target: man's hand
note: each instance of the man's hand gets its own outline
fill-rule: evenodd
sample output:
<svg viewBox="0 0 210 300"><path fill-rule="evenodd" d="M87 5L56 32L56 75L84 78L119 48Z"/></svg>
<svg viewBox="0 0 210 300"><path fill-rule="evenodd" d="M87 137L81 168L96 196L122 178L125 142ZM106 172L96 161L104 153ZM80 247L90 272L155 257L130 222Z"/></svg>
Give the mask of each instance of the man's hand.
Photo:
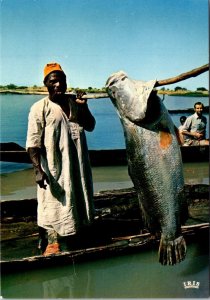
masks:
<svg viewBox="0 0 210 300"><path fill-rule="evenodd" d="M76 94L76 102L79 104L86 104L87 103L87 99L82 99L83 96L86 95L86 92L82 91L77 91Z"/></svg>
<svg viewBox="0 0 210 300"><path fill-rule="evenodd" d="M39 168L40 169L36 169L35 172L36 178L35 176L36 182L39 186L41 188L42 188L46 189L47 185L46 186L45 181L48 185L49 184L49 180L48 177L44 171Z"/></svg>
<svg viewBox="0 0 210 300"><path fill-rule="evenodd" d="M78 113L77 120L81 127L82 126L85 130L90 131L91 131L94 129L95 125L95 120L90 111L89 110L87 103L87 97L86 97L83 99L82 97L87 93L81 90L76 90L76 98L75 102L79 104L78 107Z"/></svg>
<svg viewBox="0 0 210 300"><path fill-rule="evenodd" d="M32 148L28 148L27 151L29 155L33 165L35 173L35 179L37 184L42 188L46 189L47 185L46 186L45 181L48 185L49 184L49 180L46 174L43 170L41 166L40 159L40 155L41 149L36 147L30 147Z"/></svg>
<svg viewBox="0 0 210 300"><path fill-rule="evenodd" d="M201 140L203 137L203 133L201 133L195 132L194 135L198 140Z"/></svg>
<svg viewBox="0 0 210 300"><path fill-rule="evenodd" d="M184 129L181 133L185 135L190 136L197 140L202 140L204 136L204 134L203 133L195 132L190 132L185 130Z"/></svg>

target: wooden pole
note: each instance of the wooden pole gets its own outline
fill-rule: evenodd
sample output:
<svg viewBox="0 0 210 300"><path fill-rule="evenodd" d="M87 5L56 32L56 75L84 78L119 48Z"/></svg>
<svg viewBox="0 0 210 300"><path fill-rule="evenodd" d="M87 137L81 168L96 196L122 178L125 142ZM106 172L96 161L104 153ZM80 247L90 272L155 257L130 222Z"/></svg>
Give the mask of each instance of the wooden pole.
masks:
<svg viewBox="0 0 210 300"><path fill-rule="evenodd" d="M206 64L202 66L187 72L181 74L177 76L170 78L156 81L155 87L158 87L175 83L188 79L192 77L195 77L209 70L209 64ZM105 98L109 98L109 97L107 93L101 93L99 94L89 94L82 97L84 99L94 99Z"/></svg>
<svg viewBox="0 0 210 300"><path fill-rule="evenodd" d="M192 77L195 77L209 70L209 64L207 64L192 70L185 73L183 73L175 77L174 77L167 79L157 81L157 84L156 82L155 87L157 87L165 85L171 84L188 79Z"/></svg>

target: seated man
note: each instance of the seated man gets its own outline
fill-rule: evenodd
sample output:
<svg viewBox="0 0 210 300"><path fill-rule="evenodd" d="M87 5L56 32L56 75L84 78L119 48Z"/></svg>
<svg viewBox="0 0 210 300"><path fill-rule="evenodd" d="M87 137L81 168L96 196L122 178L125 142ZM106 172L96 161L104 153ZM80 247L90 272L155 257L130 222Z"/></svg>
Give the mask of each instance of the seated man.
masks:
<svg viewBox="0 0 210 300"><path fill-rule="evenodd" d="M194 107L195 113L187 118L183 126L182 130L182 134L186 136L185 143L184 141L184 146L196 146L201 145L201 146L205 145L209 145L209 140L206 139L206 129L207 119L206 117L202 115L204 106L201 102L195 102Z"/></svg>

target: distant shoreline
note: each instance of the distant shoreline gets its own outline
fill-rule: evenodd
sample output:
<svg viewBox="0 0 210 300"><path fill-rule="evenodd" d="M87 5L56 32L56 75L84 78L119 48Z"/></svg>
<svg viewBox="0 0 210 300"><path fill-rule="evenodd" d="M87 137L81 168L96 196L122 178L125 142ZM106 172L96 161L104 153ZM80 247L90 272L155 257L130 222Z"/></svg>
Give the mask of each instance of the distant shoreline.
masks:
<svg viewBox="0 0 210 300"><path fill-rule="evenodd" d="M191 91L169 91L171 90L166 91L158 90L158 94L160 95L177 96L197 97L209 97L209 92ZM27 89L21 90L17 89L13 90L7 89L0 89L0 94L10 94L29 95L47 95L48 93L47 91L43 90L42 91L33 89L34 90ZM92 98L102 98L103 96L106 97L106 93L102 91L100 92L91 92L91 94L88 90L87 95L91 96L89 97Z"/></svg>
<svg viewBox="0 0 210 300"><path fill-rule="evenodd" d="M158 90L158 94L160 95L177 96L195 97L209 97L209 93L208 91L204 92L196 91L166 91Z"/></svg>
<svg viewBox="0 0 210 300"><path fill-rule="evenodd" d="M31 91L22 91L14 90L16 91L12 90L3 90L5 91L0 91L0 94L13 94L28 95L46 95L49 93L47 92Z"/></svg>

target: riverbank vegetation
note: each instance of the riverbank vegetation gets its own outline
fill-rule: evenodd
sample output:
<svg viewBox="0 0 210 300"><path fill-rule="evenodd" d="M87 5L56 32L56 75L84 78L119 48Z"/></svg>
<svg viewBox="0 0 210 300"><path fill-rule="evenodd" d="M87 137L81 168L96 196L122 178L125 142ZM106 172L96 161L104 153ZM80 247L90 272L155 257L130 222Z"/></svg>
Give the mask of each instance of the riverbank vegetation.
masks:
<svg viewBox="0 0 210 300"><path fill-rule="evenodd" d="M43 86L40 87L35 85L32 87L22 86L18 86L14 84L10 83L12 84L4 85L6 86L0 85L0 93L7 94L47 94L47 88ZM209 92L206 88L202 87L198 87L195 91L190 91L183 87L177 86L173 89L175 90L165 89L167 88L163 87L160 89L158 89L158 94L162 94L178 96L183 96L202 97L207 97L209 96ZM83 91L87 93L88 94L98 94L105 93L106 91L105 87L101 88L97 88L89 87L85 89L77 87L78 88L68 88L67 90L68 92L77 91Z"/></svg>
<svg viewBox="0 0 210 300"><path fill-rule="evenodd" d="M195 91L191 91L181 87L178 86L173 89L175 90L165 89L164 87L159 90L158 89L158 94L166 94L170 96L180 96L197 97L207 97L209 96L209 92L206 88L202 87L197 88Z"/></svg>
<svg viewBox="0 0 210 300"><path fill-rule="evenodd" d="M44 86L40 87L35 85L32 87L22 86L18 86L14 84L10 84L3 86L4 85L0 85L0 93L4 93L25 94L47 94L47 88ZM88 87L87 89L83 89L78 87L76 88L69 88L68 87L67 92L79 91L83 91L89 94L90 93L105 93L106 91L105 87L100 89L96 88Z"/></svg>

